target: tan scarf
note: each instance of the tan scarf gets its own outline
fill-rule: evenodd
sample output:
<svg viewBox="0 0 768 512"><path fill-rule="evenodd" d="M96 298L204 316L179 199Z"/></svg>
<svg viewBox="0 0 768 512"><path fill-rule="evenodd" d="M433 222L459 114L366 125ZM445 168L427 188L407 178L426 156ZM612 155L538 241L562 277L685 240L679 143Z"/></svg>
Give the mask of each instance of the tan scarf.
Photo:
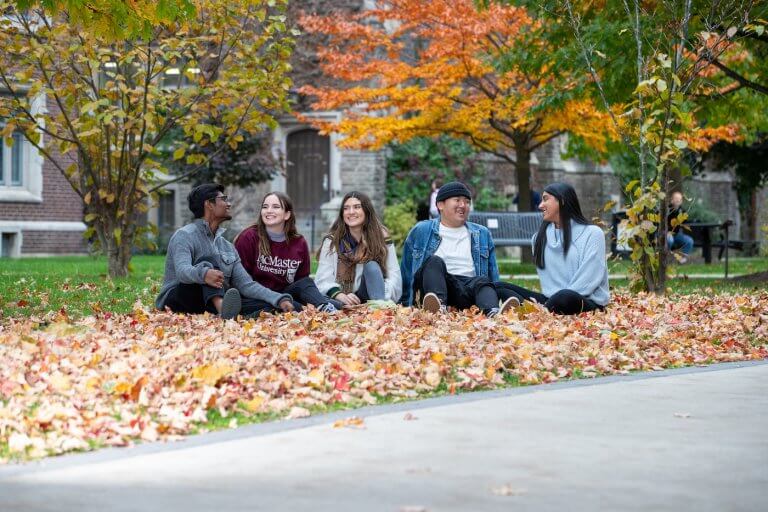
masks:
<svg viewBox="0 0 768 512"><path fill-rule="evenodd" d="M357 242L351 235L346 234L339 243L339 250L337 268L337 280L343 293L352 293L354 287L356 271L356 265L360 263L365 263L369 260L364 242Z"/></svg>

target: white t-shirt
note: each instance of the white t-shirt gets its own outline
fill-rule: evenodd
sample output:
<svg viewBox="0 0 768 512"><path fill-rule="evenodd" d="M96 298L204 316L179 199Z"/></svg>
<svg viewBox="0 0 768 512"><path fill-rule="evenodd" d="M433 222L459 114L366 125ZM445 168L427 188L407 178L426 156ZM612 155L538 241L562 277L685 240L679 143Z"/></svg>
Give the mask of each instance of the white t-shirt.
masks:
<svg viewBox="0 0 768 512"><path fill-rule="evenodd" d="M475 271L471 251L471 236L465 225L457 228L450 228L440 223L439 230L441 241L435 254L444 260L449 274L471 277L475 277Z"/></svg>

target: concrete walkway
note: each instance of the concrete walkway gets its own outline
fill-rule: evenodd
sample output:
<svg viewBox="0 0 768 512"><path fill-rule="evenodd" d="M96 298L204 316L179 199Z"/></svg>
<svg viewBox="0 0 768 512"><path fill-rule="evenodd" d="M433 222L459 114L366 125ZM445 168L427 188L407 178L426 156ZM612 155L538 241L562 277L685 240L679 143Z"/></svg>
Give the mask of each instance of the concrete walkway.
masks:
<svg viewBox="0 0 768 512"><path fill-rule="evenodd" d="M768 511L768 363L718 366L472 394L293 421L253 426L192 438L181 443L157 444L51 459L44 463L0 468L0 511L299 511L402 511L626 510ZM355 414L364 416L364 429L332 428L332 421Z"/></svg>

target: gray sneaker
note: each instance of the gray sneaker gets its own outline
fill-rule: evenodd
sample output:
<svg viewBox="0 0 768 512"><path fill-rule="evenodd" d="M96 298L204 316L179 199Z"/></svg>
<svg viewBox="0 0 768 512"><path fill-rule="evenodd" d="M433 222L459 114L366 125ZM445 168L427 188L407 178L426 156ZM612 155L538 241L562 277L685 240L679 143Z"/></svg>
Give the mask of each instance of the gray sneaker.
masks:
<svg viewBox="0 0 768 512"><path fill-rule="evenodd" d="M444 306L436 294L430 292L425 295L422 301L422 307L423 309L432 313L444 312L448 309Z"/></svg>
<svg viewBox="0 0 768 512"><path fill-rule="evenodd" d="M222 302L220 317L224 319L233 319L240 313L242 305L241 297L239 291L235 288L230 288L225 293Z"/></svg>

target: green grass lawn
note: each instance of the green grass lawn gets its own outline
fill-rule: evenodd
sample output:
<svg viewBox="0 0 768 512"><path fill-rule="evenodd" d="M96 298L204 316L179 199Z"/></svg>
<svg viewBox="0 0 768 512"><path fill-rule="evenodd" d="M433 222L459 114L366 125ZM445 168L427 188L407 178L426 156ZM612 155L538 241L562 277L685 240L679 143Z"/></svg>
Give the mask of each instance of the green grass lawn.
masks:
<svg viewBox="0 0 768 512"><path fill-rule="evenodd" d="M37 315L41 316L64 307L69 315L75 317L91 314L96 311L109 311L117 313L130 312L137 299L147 306L152 305L161 283L163 274L164 256L143 255L132 258L132 273L129 277L112 280L106 276L106 258L86 256L8 259L0 260L0 317ZM708 273L721 276L723 269L722 265L691 264L683 266L675 266L678 276L670 281L670 289L673 294L750 292L756 290L756 286L726 281L718 277L703 279L686 278L687 274ZM768 258L739 258L731 260L731 274L739 274L768 270ZM514 275L535 274L534 265L502 260L499 264L501 273ZM613 261L608 264L612 274L625 274L629 265L627 261ZM616 290L626 289L626 280L612 279L611 286ZM525 287L538 288L538 280L527 280L521 283ZM317 263L313 262L313 273Z"/></svg>

